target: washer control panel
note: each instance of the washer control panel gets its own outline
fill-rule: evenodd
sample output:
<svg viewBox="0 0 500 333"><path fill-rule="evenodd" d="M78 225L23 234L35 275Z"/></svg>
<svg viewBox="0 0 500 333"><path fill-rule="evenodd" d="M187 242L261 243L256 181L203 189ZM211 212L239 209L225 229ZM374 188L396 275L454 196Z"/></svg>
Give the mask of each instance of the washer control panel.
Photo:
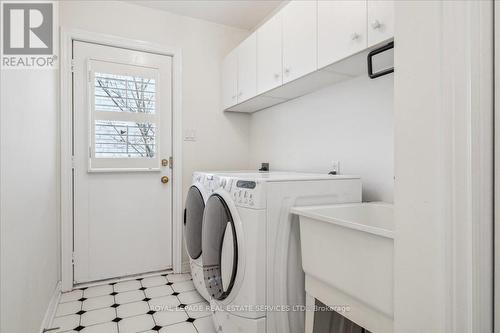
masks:
<svg viewBox="0 0 500 333"><path fill-rule="evenodd" d="M265 202L264 193L262 190L263 184L254 181L246 180L241 180L235 179L233 186L230 192L233 198L236 205L249 208L260 209L265 208Z"/></svg>

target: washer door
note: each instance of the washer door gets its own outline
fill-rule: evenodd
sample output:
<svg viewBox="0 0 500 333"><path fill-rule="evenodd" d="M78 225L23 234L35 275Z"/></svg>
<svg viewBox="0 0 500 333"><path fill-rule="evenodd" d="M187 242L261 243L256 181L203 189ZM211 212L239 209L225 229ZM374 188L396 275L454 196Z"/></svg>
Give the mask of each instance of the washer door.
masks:
<svg viewBox="0 0 500 333"><path fill-rule="evenodd" d="M236 230L231 213L224 199L219 194L213 194L208 200L205 209L203 220L202 245L203 255L203 268L205 283L207 289L212 298L219 300L225 299L230 293L233 287L236 276L238 258Z"/></svg>
<svg viewBox="0 0 500 333"><path fill-rule="evenodd" d="M191 186L188 192L185 206L186 206L184 213L184 232L187 251L190 258L195 259L200 258L202 251L202 244L201 246L203 216L205 205L202 193L200 191L197 186Z"/></svg>

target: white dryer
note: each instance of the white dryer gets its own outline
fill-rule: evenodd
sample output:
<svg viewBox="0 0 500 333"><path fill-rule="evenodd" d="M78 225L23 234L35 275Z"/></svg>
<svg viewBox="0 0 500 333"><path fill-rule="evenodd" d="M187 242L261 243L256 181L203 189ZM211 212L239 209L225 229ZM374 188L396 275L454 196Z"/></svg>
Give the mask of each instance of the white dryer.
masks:
<svg viewBox="0 0 500 333"><path fill-rule="evenodd" d="M218 332L263 333L304 333L304 312L299 310L305 303L304 275L301 264L299 230L297 218L290 214L290 208L296 205L301 206L325 204L361 202L361 179L356 176L280 172L229 174L219 174L215 176L221 186L211 194L206 203L203 220L202 243L203 273L213 312L213 320Z"/></svg>
<svg viewBox="0 0 500 333"><path fill-rule="evenodd" d="M197 290L205 299L209 300L209 296L204 284L201 253L202 253L201 237L202 227L202 222L206 201L215 188L214 177L212 173L196 172L193 175L193 181L191 187L189 188L185 204L184 217L184 236L186 249L190 262L190 269L194 284Z"/></svg>

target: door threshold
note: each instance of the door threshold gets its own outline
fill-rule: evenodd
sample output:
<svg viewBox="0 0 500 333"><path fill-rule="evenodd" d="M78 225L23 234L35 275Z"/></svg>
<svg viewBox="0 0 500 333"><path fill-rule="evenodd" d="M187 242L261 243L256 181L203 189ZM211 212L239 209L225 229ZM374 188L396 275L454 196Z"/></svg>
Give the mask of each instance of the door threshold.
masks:
<svg viewBox="0 0 500 333"><path fill-rule="evenodd" d="M105 284L121 282L139 279L161 275L172 274L174 270L170 269L158 271L136 274L120 277L100 280L89 282L82 283L78 283L73 285L73 289L85 288L90 287L97 286Z"/></svg>

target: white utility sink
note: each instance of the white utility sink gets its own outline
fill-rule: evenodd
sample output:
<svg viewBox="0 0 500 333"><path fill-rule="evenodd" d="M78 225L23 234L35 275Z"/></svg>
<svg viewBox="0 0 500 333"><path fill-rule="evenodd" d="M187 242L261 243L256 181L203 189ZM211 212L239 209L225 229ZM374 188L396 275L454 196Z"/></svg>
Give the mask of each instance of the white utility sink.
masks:
<svg viewBox="0 0 500 333"><path fill-rule="evenodd" d="M357 203L323 206L295 207L291 211L300 217L300 232L303 268L306 275L306 291L310 305L313 297L333 308L337 306L347 306L348 311L337 311L342 315L373 333L393 333L393 270L394 238L393 205L385 203ZM307 312L306 317L306 330L312 331L312 312Z"/></svg>

